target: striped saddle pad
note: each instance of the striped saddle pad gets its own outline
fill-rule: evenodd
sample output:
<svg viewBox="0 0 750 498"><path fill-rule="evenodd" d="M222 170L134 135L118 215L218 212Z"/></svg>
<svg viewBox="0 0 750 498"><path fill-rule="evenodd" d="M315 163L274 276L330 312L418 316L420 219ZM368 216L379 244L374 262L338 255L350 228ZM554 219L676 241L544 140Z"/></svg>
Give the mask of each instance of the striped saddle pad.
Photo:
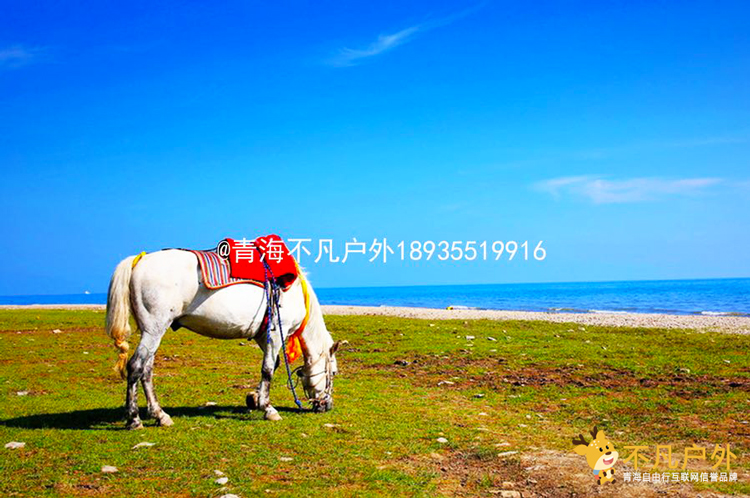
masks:
<svg viewBox="0 0 750 498"><path fill-rule="evenodd" d="M208 288L213 290L237 284L252 284L263 287L264 283L259 280L235 278L231 277L231 271L229 262L225 259L218 255L217 251L208 251L185 249L195 254L198 259L201 270L202 278L204 285Z"/></svg>

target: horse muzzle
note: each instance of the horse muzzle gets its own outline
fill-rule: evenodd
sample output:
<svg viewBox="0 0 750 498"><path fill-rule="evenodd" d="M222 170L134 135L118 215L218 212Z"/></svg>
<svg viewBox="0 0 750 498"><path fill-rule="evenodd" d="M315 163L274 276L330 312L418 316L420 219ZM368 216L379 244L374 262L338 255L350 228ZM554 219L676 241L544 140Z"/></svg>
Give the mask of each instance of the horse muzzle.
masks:
<svg viewBox="0 0 750 498"><path fill-rule="evenodd" d="M333 402L332 398L328 397L321 400L317 400L317 399L312 402L312 408L313 412L317 413L321 413L329 411L333 409Z"/></svg>

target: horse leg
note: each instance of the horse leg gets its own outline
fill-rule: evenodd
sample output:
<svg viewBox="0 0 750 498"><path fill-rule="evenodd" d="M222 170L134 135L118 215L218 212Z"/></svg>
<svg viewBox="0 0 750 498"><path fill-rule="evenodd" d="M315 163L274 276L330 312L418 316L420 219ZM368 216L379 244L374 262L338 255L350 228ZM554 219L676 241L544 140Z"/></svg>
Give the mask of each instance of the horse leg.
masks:
<svg viewBox="0 0 750 498"><path fill-rule="evenodd" d="M131 430L144 428L139 415L137 399L138 393L138 382L142 374L144 360L142 350L139 345L139 348L129 361L127 365L127 380L126 411L126 427Z"/></svg>
<svg viewBox="0 0 750 498"><path fill-rule="evenodd" d="M159 426L166 427L172 426L173 422L171 418L160 406L154 390L153 379L153 368L155 355L151 355L145 366L142 381L144 391L148 404L148 412L150 416L156 419Z"/></svg>
<svg viewBox="0 0 750 498"><path fill-rule="evenodd" d="M261 370L261 379L257 394L257 409L263 411L266 420L282 420L276 409L270 403L270 387L274 372L279 363L280 341L277 334L271 332L272 338L270 345L265 339L265 335L257 341L263 350L264 354ZM250 399L251 394L248 398L249 402Z"/></svg>
<svg viewBox="0 0 750 498"><path fill-rule="evenodd" d="M149 408L149 413L155 416L161 425L171 425L171 419L159 406L153 391L152 379L154 356L166 328L160 334L156 335L143 330L141 339L135 353L128 363L127 368L127 380L128 384L126 402L127 429L139 429L143 427L139 415L137 399L139 381L143 382Z"/></svg>
<svg viewBox="0 0 750 498"><path fill-rule="evenodd" d="M261 371L261 380L259 386L256 390L249 392L246 398L246 403L247 407L251 410L260 410L260 400L259 393L264 387L264 382L262 377L263 375ZM275 365L275 369L277 369L279 365L279 361L278 358Z"/></svg>

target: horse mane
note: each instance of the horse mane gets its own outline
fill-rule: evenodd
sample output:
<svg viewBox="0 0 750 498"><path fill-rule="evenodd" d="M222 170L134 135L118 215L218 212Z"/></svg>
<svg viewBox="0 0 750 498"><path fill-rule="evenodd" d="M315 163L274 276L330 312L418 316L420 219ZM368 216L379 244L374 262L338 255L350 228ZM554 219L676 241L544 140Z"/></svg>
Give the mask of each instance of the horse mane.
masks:
<svg viewBox="0 0 750 498"><path fill-rule="evenodd" d="M309 353L315 355L315 359L333 344L333 339L325 324L323 317L322 309L314 289L304 268L300 267L300 278L305 278L307 285L308 293L310 297L310 315L308 323L302 334L303 338L303 343L317 346L323 348L317 351L309 351Z"/></svg>

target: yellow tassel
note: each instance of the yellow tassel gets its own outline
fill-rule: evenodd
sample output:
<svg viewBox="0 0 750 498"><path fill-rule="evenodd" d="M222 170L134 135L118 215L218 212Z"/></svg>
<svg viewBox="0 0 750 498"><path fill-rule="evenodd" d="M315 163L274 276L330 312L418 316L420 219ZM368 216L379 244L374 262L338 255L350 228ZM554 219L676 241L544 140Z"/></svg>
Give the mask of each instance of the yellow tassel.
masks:
<svg viewBox="0 0 750 498"><path fill-rule="evenodd" d="M135 267L142 257L147 254L145 251L143 251L134 258L131 268L135 268Z"/></svg>
<svg viewBox="0 0 750 498"><path fill-rule="evenodd" d="M307 283L298 264L295 259L295 263L302 288L306 313L302 322L296 331L288 338L286 352L287 358L289 363L293 363L298 358L302 355L301 335L305 328L310 318L310 303L311 301Z"/></svg>

